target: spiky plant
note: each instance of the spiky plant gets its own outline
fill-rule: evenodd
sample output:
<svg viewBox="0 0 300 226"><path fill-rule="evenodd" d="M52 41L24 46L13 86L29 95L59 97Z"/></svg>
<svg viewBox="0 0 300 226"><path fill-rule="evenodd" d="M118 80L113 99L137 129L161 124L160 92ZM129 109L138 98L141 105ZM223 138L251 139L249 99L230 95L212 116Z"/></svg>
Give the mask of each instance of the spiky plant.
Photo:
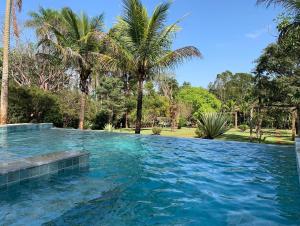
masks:
<svg viewBox="0 0 300 226"><path fill-rule="evenodd" d="M108 132L113 132L115 130L114 126L110 123L109 123L105 125L104 130Z"/></svg>
<svg viewBox="0 0 300 226"><path fill-rule="evenodd" d="M201 134L202 138L209 139L213 139L224 133L228 130L228 116L227 116L222 113L217 113L214 112L210 113L202 113L199 117L197 134Z"/></svg>
<svg viewBox="0 0 300 226"><path fill-rule="evenodd" d="M111 70L113 68L127 72L137 80L137 102L136 125L135 133L139 134L141 129L143 97L143 87L144 81L148 80L152 75L157 74L167 69L173 68L183 62L183 60L193 57L202 57L198 49L192 46L184 47L173 51L171 47L176 33L179 29L178 22L170 25L166 25L166 21L170 6L170 2L162 3L157 6L151 16L148 14L147 10L142 4L140 0L123 0L124 12L115 27L110 32L111 39L110 46L111 57L104 59Z"/></svg>

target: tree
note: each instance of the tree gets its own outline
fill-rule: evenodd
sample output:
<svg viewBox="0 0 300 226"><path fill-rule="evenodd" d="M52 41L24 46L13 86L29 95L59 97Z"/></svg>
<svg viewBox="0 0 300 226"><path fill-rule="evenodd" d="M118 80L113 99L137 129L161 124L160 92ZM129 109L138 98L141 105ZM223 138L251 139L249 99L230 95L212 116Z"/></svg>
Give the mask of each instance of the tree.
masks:
<svg viewBox="0 0 300 226"><path fill-rule="evenodd" d="M26 86L31 87L35 86L46 91L59 91L65 88L69 85L70 80L70 76L66 72L68 68L60 62L58 58L54 57L44 57L44 55L38 54L37 49L35 44L31 43L27 43L25 44L18 44L11 52L11 77L15 83L16 83L20 86Z"/></svg>
<svg viewBox="0 0 300 226"><path fill-rule="evenodd" d="M268 7L272 5L282 5L286 10L288 14L292 16L292 21L283 29L280 32L279 40L295 29L299 28L300 26L300 1L298 0L257 0L257 3L260 4L264 4Z"/></svg>
<svg viewBox="0 0 300 226"><path fill-rule="evenodd" d="M97 91L102 110L108 113L109 117L108 123L113 124L113 120L120 120L125 112L125 97L123 92L122 94L123 86L123 82L119 79L121 78L113 77L104 77L100 79L100 85Z"/></svg>
<svg viewBox="0 0 300 226"><path fill-rule="evenodd" d="M198 49L191 46L182 48L175 50L171 50L172 43L175 35L178 30L177 22L166 27L166 20L170 6L170 2L159 4L155 9L152 15L149 17L147 10L142 4L140 0L124 0L124 13L119 19L118 23L113 29L111 33L114 42L111 42L111 50L112 54L110 58L106 58L107 63L111 66L113 65L120 68L124 69L124 63L126 69L137 80L137 100L136 123L135 133L139 134L141 129L143 100L143 88L144 82L151 78L152 76L170 68L174 67L179 64L185 59L192 57L200 57L201 55Z"/></svg>
<svg viewBox="0 0 300 226"><path fill-rule="evenodd" d="M162 94L168 99L169 103L169 110L171 122L171 130L174 131L177 125L177 120L176 120L178 113L178 101L176 98L177 94L179 90L179 86L177 80L173 77L171 77L167 75L163 75L158 78L158 80L159 86Z"/></svg>
<svg viewBox="0 0 300 226"><path fill-rule="evenodd" d="M9 66L9 56L10 36L10 28L11 16L13 16L13 20L14 30L15 35L18 36L18 31L16 19L16 9L21 10L22 4L22 0L6 0L5 19L4 23L3 44L3 57L2 78L1 91L0 112L0 124L6 124L7 122L8 106L8 88Z"/></svg>
<svg viewBox="0 0 300 226"><path fill-rule="evenodd" d="M221 108L221 101L217 99L215 95L211 93L209 93L206 89L199 87L185 87L181 89L180 90L178 94L178 99L179 101L192 106L192 112L195 118L200 117L198 116L202 113L212 112L216 112L220 110Z"/></svg>
<svg viewBox="0 0 300 226"><path fill-rule="evenodd" d="M32 14L32 19L27 23L36 28L40 38L40 44L46 46L46 47L55 49L63 61L71 64L71 67L77 71L79 75L80 81L81 98L79 120L79 128L83 129L84 125L84 121L86 98L89 92L89 85L94 64L101 55L100 53L101 49L100 42L103 37L103 14L92 18L90 18L85 14L78 15L68 8L63 8L59 13L52 10L48 10L40 9L39 13Z"/></svg>
<svg viewBox="0 0 300 226"><path fill-rule="evenodd" d="M298 134L299 136L300 126L299 120L300 116L300 66L300 57L299 53L300 49L300 26L284 34L277 43L273 43L266 47L261 55L256 62L257 63L255 71L256 76L255 95L258 100L259 107L258 111L261 116L268 116L268 118L272 117L272 115L276 117L277 127L281 127L283 125L278 125L282 117L278 110L280 109L281 113L285 111L291 111L291 108L296 108L298 113ZM289 17L280 17L279 22L277 27L279 32L284 30L286 26L289 26ZM272 106L272 111L268 110L268 115L264 114L261 109L265 108L265 106ZM293 119L296 112L290 112ZM284 121L290 121L287 116ZM259 119L261 125L262 118ZM277 111L275 115L273 111ZM274 108L275 107L280 107L278 109ZM290 120L294 122L296 120Z"/></svg>

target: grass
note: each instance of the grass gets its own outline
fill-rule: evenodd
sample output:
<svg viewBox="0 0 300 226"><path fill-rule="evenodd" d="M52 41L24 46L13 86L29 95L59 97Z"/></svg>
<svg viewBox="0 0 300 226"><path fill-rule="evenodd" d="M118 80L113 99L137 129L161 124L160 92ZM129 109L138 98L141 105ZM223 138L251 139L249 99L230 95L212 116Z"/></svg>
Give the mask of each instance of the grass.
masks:
<svg viewBox="0 0 300 226"><path fill-rule="evenodd" d="M271 144L291 145L295 143L291 140L292 133L291 130L283 130L267 129L263 129L263 139L262 143ZM241 130L237 129L231 129L224 134L218 137L219 140L232 141L249 142L249 130L242 132ZM161 134L163 136L181 137L188 138L196 138L195 132L195 128L184 128L178 129L177 128L175 132L172 132L170 128L163 128ZM141 130L141 134L147 135L151 135L152 133L152 128L144 128ZM118 129L114 131L116 132L127 133L134 133L134 129Z"/></svg>

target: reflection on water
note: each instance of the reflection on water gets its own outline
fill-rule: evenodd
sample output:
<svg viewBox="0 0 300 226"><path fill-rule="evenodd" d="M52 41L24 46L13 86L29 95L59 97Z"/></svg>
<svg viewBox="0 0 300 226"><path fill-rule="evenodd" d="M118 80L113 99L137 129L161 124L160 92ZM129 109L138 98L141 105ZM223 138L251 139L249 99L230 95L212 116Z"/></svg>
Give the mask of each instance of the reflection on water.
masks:
<svg viewBox="0 0 300 226"><path fill-rule="evenodd" d="M54 176L18 186L6 193L0 193L0 220L7 225L121 225L236 225L241 224L250 225L300 225L300 188L296 169L295 153L292 147L288 147L242 143L211 141L192 139L182 139L148 136L142 136L69 130L54 130L39 133L23 134L8 137L9 151L19 155L31 155L59 150L87 150L91 152L90 169L87 171Z"/></svg>

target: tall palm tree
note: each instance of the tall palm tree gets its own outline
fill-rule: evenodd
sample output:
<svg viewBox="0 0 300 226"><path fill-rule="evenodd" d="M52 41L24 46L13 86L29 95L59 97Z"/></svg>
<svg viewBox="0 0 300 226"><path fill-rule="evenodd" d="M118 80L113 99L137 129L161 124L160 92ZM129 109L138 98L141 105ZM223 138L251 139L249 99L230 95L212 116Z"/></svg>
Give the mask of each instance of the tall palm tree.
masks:
<svg viewBox="0 0 300 226"><path fill-rule="evenodd" d="M281 40L282 36L283 37L291 31L296 28L299 28L300 26L300 1L298 0L257 0L257 4L264 4L268 7L272 5L280 5L284 7L287 11L287 12L293 16L293 21L287 26L281 32L279 39Z"/></svg>
<svg viewBox="0 0 300 226"><path fill-rule="evenodd" d="M100 42L103 35L103 14L96 17L90 18L85 14L78 15L68 8L63 8L59 13L52 10L46 10L41 8L38 13L31 13L31 20L27 22L27 25L35 27L40 39L40 44L49 48L53 48L57 54L61 57L65 63L69 63L73 69L77 70L80 78L81 101L80 105L79 122L79 128L83 130L84 124L84 117L85 113L86 97L89 91L89 85L93 68L96 58L100 56Z"/></svg>
<svg viewBox="0 0 300 226"><path fill-rule="evenodd" d="M135 133L139 135L141 128L143 97L143 87L144 81L148 79L153 75L160 73L168 69L173 68L184 60L191 57L202 57L198 49L192 46L185 47L175 50L170 50L176 33L179 29L177 25L179 21L166 27L166 20L170 6L170 2L159 4L155 9L152 15L149 17L147 10L142 4L140 0L123 0L124 9L124 13L119 19L117 25L112 29L111 33L110 48L112 53L110 58L103 59L108 64L110 68L114 68L121 67L121 70L125 70L137 80L137 100L136 123Z"/></svg>
<svg viewBox="0 0 300 226"><path fill-rule="evenodd" d="M3 42L3 65L1 91L0 112L0 124L6 124L7 122L8 104L8 89L9 67L9 54L10 38L11 18L13 17L14 32L17 37L18 35L18 31L16 19L16 9L21 10L22 4L22 0L6 0L5 17L4 25Z"/></svg>

